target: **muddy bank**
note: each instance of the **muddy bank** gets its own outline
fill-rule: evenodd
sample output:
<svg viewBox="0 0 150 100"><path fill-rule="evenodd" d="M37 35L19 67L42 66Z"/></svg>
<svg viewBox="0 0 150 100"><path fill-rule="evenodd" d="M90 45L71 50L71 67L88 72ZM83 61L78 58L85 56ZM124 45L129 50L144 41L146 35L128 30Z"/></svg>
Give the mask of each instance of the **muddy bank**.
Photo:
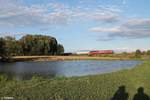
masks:
<svg viewBox="0 0 150 100"><path fill-rule="evenodd" d="M12 61L56 61L71 60L129 60L129 58L125 58L111 57L95 57L81 56L15 56L17 57L12 57Z"/></svg>

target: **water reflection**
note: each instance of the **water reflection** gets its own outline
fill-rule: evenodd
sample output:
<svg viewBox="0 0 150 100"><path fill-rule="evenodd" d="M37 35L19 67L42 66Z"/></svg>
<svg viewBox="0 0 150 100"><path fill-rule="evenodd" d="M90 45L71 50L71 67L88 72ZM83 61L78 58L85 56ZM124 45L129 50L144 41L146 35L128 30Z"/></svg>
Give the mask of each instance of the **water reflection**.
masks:
<svg viewBox="0 0 150 100"><path fill-rule="evenodd" d="M97 74L106 73L117 71L123 69L134 68L132 67L136 66L136 65L141 63L141 61L118 61L120 60L113 61L101 60L103 61L97 60L83 60L79 61L59 61L41 62L23 62L5 63L0 63L0 72L2 73L6 73L7 75L15 77L19 79L30 79L34 74L46 77L64 76L70 77L73 76L80 76Z"/></svg>

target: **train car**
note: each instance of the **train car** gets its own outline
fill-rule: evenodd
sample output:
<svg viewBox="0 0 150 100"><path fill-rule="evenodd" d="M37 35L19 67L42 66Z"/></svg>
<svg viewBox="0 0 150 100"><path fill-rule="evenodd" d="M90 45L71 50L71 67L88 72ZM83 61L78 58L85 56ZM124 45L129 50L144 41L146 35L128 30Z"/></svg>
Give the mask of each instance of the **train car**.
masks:
<svg viewBox="0 0 150 100"><path fill-rule="evenodd" d="M113 54L113 50L96 50L94 51L90 51L89 53L90 55L99 54Z"/></svg>
<svg viewBox="0 0 150 100"><path fill-rule="evenodd" d="M64 53L60 55L64 56L69 56L73 54L74 53Z"/></svg>
<svg viewBox="0 0 150 100"><path fill-rule="evenodd" d="M88 50L81 50L75 53L78 55L88 55L90 51Z"/></svg>

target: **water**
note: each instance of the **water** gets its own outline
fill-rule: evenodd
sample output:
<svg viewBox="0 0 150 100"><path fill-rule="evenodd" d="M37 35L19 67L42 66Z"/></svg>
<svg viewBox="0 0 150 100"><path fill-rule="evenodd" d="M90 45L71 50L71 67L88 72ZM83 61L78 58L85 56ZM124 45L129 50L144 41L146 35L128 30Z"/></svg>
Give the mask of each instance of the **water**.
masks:
<svg viewBox="0 0 150 100"><path fill-rule="evenodd" d="M135 67L136 65L141 63L143 61L127 60L129 61L112 60L114 61L102 60L82 60L78 61L59 61L41 62L23 62L5 63L0 63L0 73L4 73L8 75L14 77L18 79L29 79L34 75L38 75L51 78L51 77L60 76L72 77L73 76L79 76L92 75L97 74L108 73L124 69L129 69Z"/></svg>

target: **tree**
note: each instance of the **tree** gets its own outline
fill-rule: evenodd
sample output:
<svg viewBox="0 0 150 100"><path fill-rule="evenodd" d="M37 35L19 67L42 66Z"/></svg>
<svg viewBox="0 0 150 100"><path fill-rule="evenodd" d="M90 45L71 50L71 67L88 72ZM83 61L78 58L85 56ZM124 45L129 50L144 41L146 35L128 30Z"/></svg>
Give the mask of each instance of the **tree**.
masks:
<svg viewBox="0 0 150 100"><path fill-rule="evenodd" d="M23 51L21 43L19 41L15 41L14 44L13 50L14 48L13 52L13 56L22 56L23 55Z"/></svg>
<svg viewBox="0 0 150 100"><path fill-rule="evenodd" d="M63 45L59 44L57 46L57 54L59 55L64 53L64 49Z"/></svg>
<svg viewBox="0 0 150 100"><path fill-rule="evenodd" d="M150 55L150 50L148 50L147 53L147 55Z"/></svg>
<svg viewBox="0 0 150 100"><path fill-rule="evenodd" d="M0 57L3 58L4 58L5 46L5 42L3 38L0 38Z"/></svg>
<svg viewBox="0 0 150 100"><path fill-rule="evenodd" d="M23 48L24 55L56 55L57 53L57 44L58 46L57 40L53 37L49 36L37 35L29 35L25 36L20 39L20 43L22 44L22 48Z"/></svg>
<svg viewBox="0 0 150 100"><path fill-rule="evenodd" d="M15 38L10 37L6 37L4 38L5 42L5 55L8 56L14 56L21 55L22 51L22 48L20 42L15 39Z"/></svg>
<svg viewBox="0 0 150 100"><path fill-rule="evenodd" d="M11 57L12 56L29 55L29 56L36 55L53 55L62 54L64 52L64 48L63 45L58 44L57 40L54 37L41 35L25 35L27 36L23 36L21 39L17 40L14 38L10 37L0 38L0 58L7 58L7 59Z"/></svg>
<svg viewBox="0 0 150 100"><path fill-rule="evenodd" d="M136 49L135 56L135 57L140 58L142 54L142 52L138 49L137 51Z"/></svg>

